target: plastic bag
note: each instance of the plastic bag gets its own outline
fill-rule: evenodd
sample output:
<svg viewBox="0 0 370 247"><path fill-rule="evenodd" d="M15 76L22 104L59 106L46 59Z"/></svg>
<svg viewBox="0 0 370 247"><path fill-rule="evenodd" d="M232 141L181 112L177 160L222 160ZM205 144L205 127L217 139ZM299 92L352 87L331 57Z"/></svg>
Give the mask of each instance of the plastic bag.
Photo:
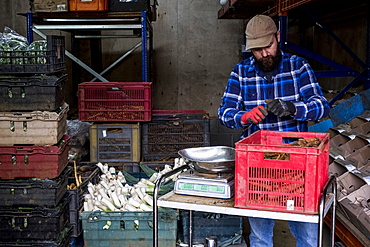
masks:
<svg viewBox="0 0 370 247"><path fill-rule="evenodd" d="M3 38L7 40L7 41L11 47L18 45L19 43L23 43L24 45L28 46L28 42L27 38L19 34L10 28L8 27L4 27Z"/></svg>
<svg viewBox="0 0 370 247"><path fill-rule="evenodd" d="M79 161L83 159L88 153L89 152L90 138L89 133L90 127L93 123L78 121L80 120L67 120L67 129L66 134L70 136L71 136L71 140L69 154L69 161Z"/></svg>
<svg viewBox="0 0 370 247"><path fill-rule="evenodd" d="M0 39L0 64L21 64L25 63L25 59L22 52L26 50L28 46L28 42L26 38L8 27L5 27ZM11 59L6 57L11 57L9 56L13 57Z"/></svg>

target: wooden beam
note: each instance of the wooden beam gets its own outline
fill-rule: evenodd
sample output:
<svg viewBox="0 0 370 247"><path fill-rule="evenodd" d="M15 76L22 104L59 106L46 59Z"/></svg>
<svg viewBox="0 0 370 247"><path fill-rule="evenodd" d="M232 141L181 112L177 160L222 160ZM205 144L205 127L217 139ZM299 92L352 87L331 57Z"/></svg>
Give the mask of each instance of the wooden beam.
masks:
<svg viewBox="0 0 370 247"><path fill-rule="evenodd" d="M370 240L365 237L356 227L339 212L337 210L336 216L335 233L336 237L340 239L346 246L347 247L361 247L370 246L366 244L369 244ZM331 216L329 212L324 219L325 224L329 226L330 228Z"/></svg>

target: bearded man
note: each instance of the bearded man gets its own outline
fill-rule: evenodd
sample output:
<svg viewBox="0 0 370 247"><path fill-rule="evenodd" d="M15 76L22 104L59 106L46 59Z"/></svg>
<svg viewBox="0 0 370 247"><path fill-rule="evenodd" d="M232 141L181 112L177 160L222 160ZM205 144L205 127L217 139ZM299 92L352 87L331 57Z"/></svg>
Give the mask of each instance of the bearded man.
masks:
<svg viewBox="0 0 370 247"><path fill-rule="evenodd" d="M313 71L311 67L304 58L281 51L279 46L280 34L275 23L270 17L263 15L257 15L248 22L246 29L246 49L251 51L252 56L235 65L231 72L218 112L218 117L221 123L227 127L235 129L243 127L242 139L259 130L308 132L308 121L314 121L326 117L329 113L330 108L327 100L324 96ZM275 221L271 219L252 217L248 217L251 229L249 238L251 247L268 247L273 246L273 229ZM293 221L289 221L289 227L296 240L296 247L310 247L317 246L318 224Z"/></svg>

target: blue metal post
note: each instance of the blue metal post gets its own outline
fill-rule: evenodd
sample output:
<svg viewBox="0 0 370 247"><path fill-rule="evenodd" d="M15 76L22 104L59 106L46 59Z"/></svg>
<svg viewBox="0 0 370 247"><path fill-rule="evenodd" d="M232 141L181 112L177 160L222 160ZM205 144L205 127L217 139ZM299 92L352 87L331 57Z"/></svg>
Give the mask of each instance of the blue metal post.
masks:
<svg viewBox="0 0 370 247"><path fill-rule="evenodd" d="M333 38L342 48L345 51L360 65L365 69L367 67L366 63L361 60L347 45L334 34L330 28L326 25L305 6L300 7L308 14L309 14L312 19L324 30L325 30L327 34Z"/></svg>
<svg viewBox="0 0 370 247"><path fill-rule="evenodd" d="M142 80L143 82L147 82L148 80L148 70L147 51L147 16L146 18L147 13L146 12L142 12L141 23L142 29L141 27L142 45Z"/></svg>
<svg viewBox="0 0 370 247"><path fill-rule="evenodd" d="M280 47L282 51L286 52L287 50L288 32L288 17L286 14L286 13L280 16L279 17L279 21L280 39Z"/></svg>
<svg viewBox="0 0 370 247"><path fill-rule="evenodd" d="M33 41L33 32L32 28L33 24L32 13L26 13L27 27L27 39L29 44L31 44Z"/></svg>

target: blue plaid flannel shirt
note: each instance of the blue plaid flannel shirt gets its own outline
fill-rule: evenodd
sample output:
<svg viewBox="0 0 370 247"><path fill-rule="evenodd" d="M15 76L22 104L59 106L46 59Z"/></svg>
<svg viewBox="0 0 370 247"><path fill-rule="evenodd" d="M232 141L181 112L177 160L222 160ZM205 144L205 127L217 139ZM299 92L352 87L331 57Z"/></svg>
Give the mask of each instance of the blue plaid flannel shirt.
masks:
<svg viewBox="0 0 370 247"><path fill-rule="evenodd" d="M282 61L279 67L273 75L269 83L263 72L258 69L253 56L240 62L232 69L218 112L218 117L221 123L227 127L235 129L240 128L244 129L241 139L249 135L258 130L291 131L300 132L306 132L308 129L308 121L314 121L326 117L329 113L330 108L328 102L324 96L312 69L306 60L301 57L282 52ZM244 113L251 110L257 106L267 106L264 99L280 99L286 101L291 101L295 105L297 110L295 116L288 116L280 118L271 113L268 114L265 119L257 124L241 124L241 118Z"/></svg>

